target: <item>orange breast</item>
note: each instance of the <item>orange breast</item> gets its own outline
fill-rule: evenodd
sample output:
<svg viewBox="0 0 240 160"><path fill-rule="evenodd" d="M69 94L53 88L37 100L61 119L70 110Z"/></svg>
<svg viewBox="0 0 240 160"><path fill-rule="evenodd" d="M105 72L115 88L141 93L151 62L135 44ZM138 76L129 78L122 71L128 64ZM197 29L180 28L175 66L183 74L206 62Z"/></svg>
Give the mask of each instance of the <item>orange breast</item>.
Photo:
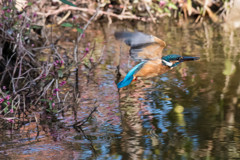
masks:
<svg viewBox="0 0 240 160"><path fill-rule="evenodd" d="M157 76L162 74L166 72L171 69L167 66L163 65L161 60L159 59L155 60L151 60L145 63L143 67L133 76L138 77L144 77L148 78Z"/></svg>

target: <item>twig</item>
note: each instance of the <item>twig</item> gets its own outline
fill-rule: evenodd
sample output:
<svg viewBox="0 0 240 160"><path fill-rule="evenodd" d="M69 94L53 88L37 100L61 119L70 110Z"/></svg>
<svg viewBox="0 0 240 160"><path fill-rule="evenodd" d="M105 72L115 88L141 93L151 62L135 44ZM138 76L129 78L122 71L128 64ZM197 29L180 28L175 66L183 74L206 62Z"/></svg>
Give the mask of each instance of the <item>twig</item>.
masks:
<svg viewBox="0 0 240 160"><path fill-rule="evenodd" d="M3 74L2 75L1 81L0 82L0 86L1 86L5 77L6 73L8 70L9 69L7 69L9 65L12 60L12 58L16 55L16 51L15 53L13 53L7 62L6 66L5 64L5 69Z"/></svg>
<svg viewBox="0 0 240 160"><path fill-rule="evenodd" d="M104 45L102 49L100 58L99 59L98 64L100 64L103 58L103 56L105 49L106 45Z"/></svg>
<svg viewBox="0 0 240 160"><path fill-rule="evenodd" d="M56 91L57 98L59 103L61 102L60 98L59 97L59 93L60 92ZM57 78L55 83L57 90L58 88L58 80Z"/></svg>
<svg viewBox="0 0 240 160"><path fill-rule="evenodd" d="M78 45L85 31L94 18L97 16L100 6L99 4L98 6L95 13L90 19L84 27L82 33L78 37L75 44L74 53L74 58L76 65L76 71L75 80L76 78L75 86L74 95L75 93L75 97L76 99L79 95L79 88L78 84L79 84L78 82L79 80L77 63L78 65Z"/></svg>
<svg viewBox="0 0 240 160"><path fill-rule="evenodd" d="M78 60L78 57L77 52L78 48L78 44L80 41L85 31L94 18L96 17L99 11L100 6L98 6L95 13L90 19L84 27L81 34L79 35L81 36L78 36L76 44L74 50L74 55L75 61L77 64Z"/></svg>
<svg viewBox="0 0 240 160"><path fill-rule="evenodd" d="M88 13L92 15L97 12L98 12L98 15L107 15L113 17L114 17L121 20L128 19L136 20L147 21L152 21L152 19L149 19L140 17L133 15L120 15L113 13L99 10L99 11L93 9L83 8L69 6L66 6L62 7L57 10L51 10L46 13L38 12L36 13L39 15L41 15L47 17L51 15L55 15L65 11L71 10L75 10L84 12ZM168 14L162 14L164 15L158 17L163 17L167 15Z"/></svg>
<svg viewBox="0 0 240 160"><path fill-rule="evenodd" d="M88 139L86 140L90 141L90 145L92 150L93 150L93 152L95 155L96 158L97 153L93 145L92 140L92 139L85 134L84 130L80 127L76 128L75 128L79 133L81 131L85 139Z"/></svg>
<svg viewBox="0 0 240 160"><path fill-rule="evenodd" d="M68 91L64 98L63 102L62 102L64 106L64 103L69 103L65 101L67 100L66 99L69 94L69 93ZM59 113L65 109L65 108L69 106L68 104L67 106L65 106L61 109L57 112Z"/></svg>
<svg viewBox="0 0 240 160"><path fill-rule="evenodd" d="M156 22L149 8L149 7L145 1L144 4L148 13L150 16L153 22L153 23L157 23Z"/></svg>
<svg viewBox="0 0 240 160"><path fill-rule="evenodd" d="M72 11L68 11L66 15L57 23L59 25L63 22L70 16L71 12Z"/></svg>
<svg viewBox="0 0 240 160"><path fill-rule="evenodd" d="M74 127L80 127L86 123L92 116L92 114L96 111L97 107L93 107L95 108L89 113L91 114L87 115L89 116L84 119L80 121L73 124Z"/></svg>
<svg viewBox="0 0 240 160"><path fill-rule="evenodd" d="M201 5L202 5L204 10L203 11L202 17L203 16L204 17L206 13L206 11L213 22L217 22L218 20L218 18L215 13L212 12L211 8L210 8L207 6L208 2L208 0L204 1L206 2L204 3L199 0L195 0Z"/></svg>
<svg viewBox="0 0 240 160"><path fill-rule="evenodd" d="M56 79L52 79L52 81L47 85L48 86L44 88L44 90L37 100L35 101L34 105L36 105L42 96L46 94L44 93L46 93L48 89L52 84L55 80Z"/></svg>

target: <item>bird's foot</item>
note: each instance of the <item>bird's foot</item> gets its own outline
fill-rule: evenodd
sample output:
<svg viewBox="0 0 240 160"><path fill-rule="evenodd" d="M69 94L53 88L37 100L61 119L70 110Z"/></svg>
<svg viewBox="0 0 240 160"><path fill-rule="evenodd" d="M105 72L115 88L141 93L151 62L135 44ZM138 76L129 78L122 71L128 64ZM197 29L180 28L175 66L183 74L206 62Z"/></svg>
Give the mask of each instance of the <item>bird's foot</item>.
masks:
<svg viewBox="0 0 240 160"><path fill-rule="evenodd" d="M132 80L133 81L137 81L137 77Z"/></svg>

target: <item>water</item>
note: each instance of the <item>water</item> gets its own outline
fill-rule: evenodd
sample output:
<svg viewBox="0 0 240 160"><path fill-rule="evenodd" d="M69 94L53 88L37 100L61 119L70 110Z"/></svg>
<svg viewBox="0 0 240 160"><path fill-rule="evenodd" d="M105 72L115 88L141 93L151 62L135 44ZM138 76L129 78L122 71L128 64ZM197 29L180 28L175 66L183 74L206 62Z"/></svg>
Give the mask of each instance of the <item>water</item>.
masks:
<svg viewBox="0 0 240 160"><path fill-rule="evenodd" d="M97 106L97 112L93 113L93 117L82 126L82 131L78 132L71 126L74 122L74 117L71 110L65 113L59 120L42 123L38 129L36 123L27 124L19 129L11 132L7 130L1 131L0 159L103 159L124 159L182 159L240 159L240 120L239 116L240 104L240 31L236 30L226 32L222 26L211 24L187 25L165 20L160 24L126 23L118 22L108 27L104 24L96 24L90 27L86 34L86 42L95 43L94 55L93 60L97 61L101 56L102 61L90 72L82 66L80 76L80 84L82 92L81 104L77 109L77 116L79 120L88 116L93 106ZM136 29L156 36L164 40L168 44L162 54L174 54L200 56L200 61L182 63L181 65L161 76L135 82L119 91L116 87L116 69L119 64L122 71L126 72L136 64L128 59L128 46L114 39L113 32L126 29L132 30Z"/></svg>

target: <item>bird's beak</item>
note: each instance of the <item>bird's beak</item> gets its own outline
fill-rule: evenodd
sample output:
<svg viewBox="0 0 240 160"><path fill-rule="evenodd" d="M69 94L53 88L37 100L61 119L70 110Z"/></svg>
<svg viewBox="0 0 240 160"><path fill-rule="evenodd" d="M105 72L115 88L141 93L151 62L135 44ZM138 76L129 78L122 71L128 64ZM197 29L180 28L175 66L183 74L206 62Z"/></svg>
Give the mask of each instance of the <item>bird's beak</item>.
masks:
<svg viewBox="0 0 240 160"><path fill-rule="evenodd" d="M182 62L187 61L191 61L200 59L200 57L196 57L186 56L182 56L179 61Z"/></svg>

